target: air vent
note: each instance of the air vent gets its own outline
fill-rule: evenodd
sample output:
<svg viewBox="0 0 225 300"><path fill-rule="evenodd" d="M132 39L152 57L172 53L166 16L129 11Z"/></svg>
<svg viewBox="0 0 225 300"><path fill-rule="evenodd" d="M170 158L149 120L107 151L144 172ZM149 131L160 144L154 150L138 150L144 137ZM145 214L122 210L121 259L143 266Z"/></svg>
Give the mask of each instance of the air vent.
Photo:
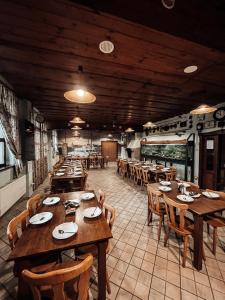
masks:
<svg viewBox="0 0 225 300"><path fill-rule="evenodd" d="M99 45L99 47L100 51L106 54L112 53L114 49L114 45L111 41L105 40L106 41L102 41Z"/></svg>

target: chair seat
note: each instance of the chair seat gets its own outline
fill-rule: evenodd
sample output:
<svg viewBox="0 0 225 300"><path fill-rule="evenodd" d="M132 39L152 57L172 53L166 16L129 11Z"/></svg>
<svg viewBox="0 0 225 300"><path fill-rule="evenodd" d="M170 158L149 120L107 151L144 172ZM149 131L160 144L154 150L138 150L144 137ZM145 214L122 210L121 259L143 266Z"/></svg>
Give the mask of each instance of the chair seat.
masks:
<svg viewBox="0 0 225 300"><path fill-rule="evenodd" d="M205 219L205 220L207 223L208 224L214 227L221 227L225 226L225 219L223 217L215 216L216 217L212 216L207 216Z"/></svg>

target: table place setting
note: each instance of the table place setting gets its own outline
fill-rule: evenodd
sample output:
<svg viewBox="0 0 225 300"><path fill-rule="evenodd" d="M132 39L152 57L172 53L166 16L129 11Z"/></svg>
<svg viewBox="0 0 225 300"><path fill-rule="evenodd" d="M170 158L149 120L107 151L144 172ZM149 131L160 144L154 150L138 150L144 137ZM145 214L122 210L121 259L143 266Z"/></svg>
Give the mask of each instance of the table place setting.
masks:
<svg viewBox="0 0 225 300"><path fill-rule="evenodd" d="M86 193L84 193L80 196L81 200L85 200L84 201L93 199L95 197L94 193L89 192L91 193L88 192Z"/></svg>
<svg viewBox="0 0 225 300"><path fill-rule="evenodd" d="M203 195L208 198L215 199L221 198L220 197L220 195L214 192L204 191L203 190L202 195Z"/></svg>
<svg viewBox="0 0 225 300"><path fill-rule="evenodd" d="M192 202L195 200L191 197L191 196L180 194L182 195L177 195L177 199L183 202L189 202L187 203Z"/></svg>
<svg viewBox="0 0 225 300"><path fill-rule="evenodd" d="M46 223L52 219L53 215L53 213L49 212L43 212L36 214L32 216L29 220L29 223L33 225L40 225Z"/></svg>
<svg viewBox="0 0 225 300"><path fill-rule="evenodd" d="M47 197L47 198L43 200L43 204L49 206L54 205L60 202L60 197Z"/></svg>
<svg viewBox="0 0 225 300"><path fill-rule="evenodd" d="M159 185L166 186L170 186L171 184L171 182L170 181L166 181L162 180L158 182L161 184Z"/></svg>
<svg viewBox="0 0 225 300"><path fill-rule="evenodd" d="M199 198L201 195L202 194L197 192L191 191L185 191L185 195L189 196L193 198Z"/></svg>
<svg viewBox="0 0 225 300"><path fill-rule="evenodd" d="M59 176L63 176L65 174L61 172L58 172L54 175Z"/></svg>
<svg viewBox="0 0 225 300"><path fill-rule="evenodd" d="M158 187L158 191L159 190L163 192L168 192L172 190L172 188L168 186L162 185Z"/></svg>
<svg viewBox="0 0 225 300"><path fill-rule="evenodd" d="M52 233L53 238L58 239L60 240L69 238L76 234L78 230L78 225L76 223L72 222L65 222L55 227Z"/></svg>
<svg viewBox="0 0 225 300"><path fill-rule="evenodd" d="M62 168L57 171L59 172L64 172L65 170L66 169Z"/></svg>
<svg viewBox="0 0 225 300"><path fill-rule="evenodd" d="M99 217L102 213L102 210L97 206L95 207L90 207L85 209L83 213L83 214L85 218L89 218L90 219Z"/></svg>

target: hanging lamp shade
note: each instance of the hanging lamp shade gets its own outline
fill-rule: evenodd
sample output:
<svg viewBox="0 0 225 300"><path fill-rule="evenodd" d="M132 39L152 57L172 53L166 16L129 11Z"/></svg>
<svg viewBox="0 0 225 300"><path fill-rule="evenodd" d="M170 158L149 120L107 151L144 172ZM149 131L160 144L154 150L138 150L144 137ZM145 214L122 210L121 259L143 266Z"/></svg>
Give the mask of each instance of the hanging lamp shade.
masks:
<svg viewBox="0 0 225 300"><path fill-rule="evenodd" d="M67 90L64 94L64 97L68 100L75 103L86 104L88 104L93 102L96 100L96 96L89 91L85 88L85 83L83 67L82 65L78 66L77 77L76 84L76 88L72 90L68 91Z"/></svg>
<svg viewBox="0 0 225 300"><path fill-rule="evenodd" d="M72 127L71 130L82 130L82 128L76 125Z"/></svg>
<svg viewBox="0 0 225 300"><path fill-rule="evenodd" d="M151 128L157 126L152 122L149 121L142 126L145 128Z"/></svg>
<svg viewBox="0 0 225 300"><path fill-rule="evenodd" d="M124 131L127 133L133 133L134 131L134 129L130 128L128 128Z"/></svg>
<svg viewBox="0 0 225 300"><path fill-rule="evenodd" d="M86 122L79 117L74 117L70 122L70 123L77 124L83 124Z"/></svg>
<svg viewBox="0 0 225 300"><path fill-rule="evenodd" d="M88 91L80 88L81 89L76 89L68 91L64 93L64 97L68 100L72 102L83 104L87 104L95 102L96 98L96 96Z"/></svg>
<svg viewBox="0 0 225 300"><path fill-rule="evenodd" d="M72 135L74 136L72 137L80 137L80 133L78 131L74 131Z"/></svg>
<svg viewBox="0 0 225 300"><path fill-rule="evenodd" d="M201 114L205 114L213 112L217 109L216 107L207 105L201 105L199 106L195 109L190 112L190 114L195 115Z"/></svg>

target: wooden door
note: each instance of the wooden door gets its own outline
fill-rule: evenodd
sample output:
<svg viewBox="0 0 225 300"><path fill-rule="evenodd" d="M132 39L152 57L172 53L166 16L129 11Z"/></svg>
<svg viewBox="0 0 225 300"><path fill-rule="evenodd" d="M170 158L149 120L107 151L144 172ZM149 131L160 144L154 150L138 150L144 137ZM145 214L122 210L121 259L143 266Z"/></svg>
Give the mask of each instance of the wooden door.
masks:
<svg viewBox="0 0 225 300"><path fill-rule="evenodd" d="M200 141L200 155L199 159L200 163L200 170L199 174L200 178L200 183L202 188L207 188L216 190L217 188L218 176L218 170L219 164L218 160L219 154L218 139L219 141L218 135L202 135Z"/></svg>
<svg viewBox="0 0 225 300"><path fill-rule="evenodd" d="M118 156L118 142L116 141L102 141L101 144L101 150L102 156L106 157L107 156L109 157L109 161L116 161L116 160Z"/></svg>

